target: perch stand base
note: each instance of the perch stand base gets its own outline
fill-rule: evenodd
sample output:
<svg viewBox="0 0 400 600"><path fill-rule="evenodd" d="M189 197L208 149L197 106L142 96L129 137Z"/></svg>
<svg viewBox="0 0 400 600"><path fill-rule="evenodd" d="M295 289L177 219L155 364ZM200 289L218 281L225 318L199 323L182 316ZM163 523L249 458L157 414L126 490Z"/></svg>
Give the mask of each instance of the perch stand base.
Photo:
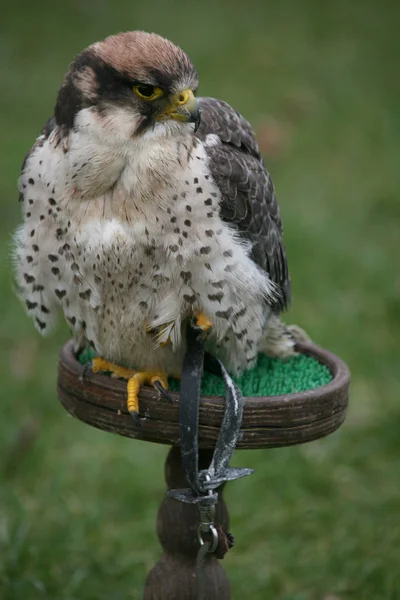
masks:
<svg viewBox="0 0 400 600"><path fill-rule="evenodd" d="M126 383L100 374L89 373L82 380L82 366L74 356L72 342L68 342L62 350L59 364L58 395L65 409L78 419L103 430L138 439L172 445L166 461L166 478L168 489L188 487L181 466L179 443L179 393L170 392L171 402L160 400L158 393L152 388L142 387L139 399L140 404L139 423L133 420L126 408ZM298 352L314 358L329 368L333 379L327 384L308 391L272 397L246 397L241 430L237 448L250 449L280 447L312 441L334 432L344 421L347 407L350 376L346 364L333 354L311 343L298 344ZM144 600L197 600L196 557L199 547L197 536L198 510L196 506L184 504L166 496L158 511L157 532L165 554L149 573L145 588ZM208 468L224 412L224 397L211 396L201 398L199 417L199 456L200 468ZM205 600L229 600L230 596L228 580L218 560L211 555L206 557L204 571ZM228 531L228 512L220 494L215 521Z"/></svg>
<svg viewBox="0 0 400 600"><path fill-rule="evenodd" d="M157 521L157 533L164 553L161 559L152 569L148 575L145 588L144 600L186 600L197 599L196 561L199 545L197 537L198 519L198 509L197 505L181 503L166 495L159 509ZM203 583L205 591L204 600L230 600L230 586L226 575L218 559L212 554L206 556L203 574ZM168 489L186 488L187 484L181 465L181 456L179 448L172 447L167 457L165 467L165 473ZM215 521L221 525L224 531L228 531L228 512L219 489L219 499L216 509ZM199 454L199 468L208 468L212 457L212 450L201 450Z"/></svg>

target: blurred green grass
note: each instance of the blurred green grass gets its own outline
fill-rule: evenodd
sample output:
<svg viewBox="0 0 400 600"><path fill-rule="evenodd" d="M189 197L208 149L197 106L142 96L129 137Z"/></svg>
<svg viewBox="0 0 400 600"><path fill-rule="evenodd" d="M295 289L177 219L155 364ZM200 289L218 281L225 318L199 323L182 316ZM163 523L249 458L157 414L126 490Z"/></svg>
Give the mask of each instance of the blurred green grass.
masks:
<svg viewBox="0 0 400 600"><path fill-rule="evenodd" d="M226 490L237 547L224 559L235 599L322 600L332 594L342 600L390 600L400 598L400 494L399 490L400 420L399 344L400 324L399 219L400 151L399 6L394 0L323 3L316 0L187 2L84 0L30 3L19 0L7 6L0 27L1 84L0 109L1 265L0 373L2 408L0 423L0 598L5 599L116 600L141 597L145 574L161 554L154 531L155 514L164 490L162 471L166 448L110 436L68 418L56 399L57 354L68 333L62 325L52 339L40 340L11 291L10 234L20 220L16 183L22 158L51 112L59 84L71 58L86 45L115 31L138 28L157 31L181 45L192 57L200 72L201 94L224 98L239 110L257 127L280 200L293 284L293 307L286 320L302 325L315 340L347 360L353 375L349 416L341 430L329 438L300 447L236 453L235 464L256 468L256 474Z"/></svg>

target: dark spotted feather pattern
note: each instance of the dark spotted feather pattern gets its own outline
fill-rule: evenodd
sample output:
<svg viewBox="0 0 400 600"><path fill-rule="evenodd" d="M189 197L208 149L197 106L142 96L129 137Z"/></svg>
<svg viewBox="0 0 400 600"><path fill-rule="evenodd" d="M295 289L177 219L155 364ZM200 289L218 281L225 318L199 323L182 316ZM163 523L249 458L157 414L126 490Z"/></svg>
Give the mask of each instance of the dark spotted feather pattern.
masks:
<svg viewBox="0 0 400 600"><path fill-rule="evenodd" d="M222 194L220 210L222 218L238 231L241 236L252 243L251 256L258 266L268 273L269 277L279 287L280 297L275 300L274 308L278 312L286 307L290 301L290 281L288 272L286 255L282 235L282 223L272 180L267 172L250 124L238 113L225 102L211 98L200 98L201 124L197 134L204 142L209 134L217 135L221 143L206 145L206 151L210 159L210 169L214 180Z"/></svg>

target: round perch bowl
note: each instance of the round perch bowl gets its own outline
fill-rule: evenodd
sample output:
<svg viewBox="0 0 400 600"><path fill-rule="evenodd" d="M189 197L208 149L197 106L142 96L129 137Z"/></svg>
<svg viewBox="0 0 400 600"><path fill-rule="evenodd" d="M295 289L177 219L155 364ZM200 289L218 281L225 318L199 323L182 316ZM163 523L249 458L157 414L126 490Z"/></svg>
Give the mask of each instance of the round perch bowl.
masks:
<svg viewBox="0 0 400 600"><path fill-rule="evenodd" d="M298 343L297 349L299 353L315 359L330 370L331 379L328 383L306 391L270 396L246 396L240 436L237 445L238 449L272 448L308 442L332 433L343 423L347 409L350 374L346 365L340 358L312 343ZM60 356L58 386L58 395L66 410L75 417L99 429L129 437L153 442L179 446L179 392L169 392L171 400L164 398L154 388L144 386L140 391L139 421L135 422L127 411L126 400L126 382L86 370L83 378L83 367L74 354L71 340L63 348ZM224 411L225 398L221 396L202 396L199 414L199 447L214 449Z"/></svg>

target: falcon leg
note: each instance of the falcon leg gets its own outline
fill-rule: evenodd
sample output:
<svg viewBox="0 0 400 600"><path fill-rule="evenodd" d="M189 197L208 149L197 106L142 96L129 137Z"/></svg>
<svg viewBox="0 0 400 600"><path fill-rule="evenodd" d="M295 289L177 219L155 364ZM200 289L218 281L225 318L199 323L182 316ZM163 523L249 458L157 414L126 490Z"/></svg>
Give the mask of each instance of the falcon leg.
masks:
<svg viewBox="0 0 400 600"><path fill-rule="evenodd" d="M195 312L194 314L194 318L196 326L200 328L204 332L208 331L212 326L212 323L208 316L206 315L202 312Z"/></svg>
<svg viewBox="0 0 400 600"><path fill-rule="evenodd" d="M166 372L156 370L152 370L140 372L127 368L116 365L99 357L92 360L92 370L94 373L105 372L110 372L112 377L125 379L128 380L127 387L127 409L134 419L137 419L139 408L139 395L141 386L146 384L154 386L158 383L165 391L168 389L168 376Z"/></svg>
<svg viewBox="0 0 400 600"><path fill-rule="evenodd" d="M111 362L107 361L100 357L92 359L92 370L94 373L105 372L110 372L112 377L116 378L129 379L135 372L135 370L119 366Z"/></svg>
<svg viewBox="0 0 400 600"><path fill-rule="evenodd" d="M128 381L127 390L128 391L127 406L129 412L136 420L139 410L139 398L138 398L141 386L146 384L154 386L158 382L164 390L168 390L168 376L166 372L160 371L152 371L138 372L131 376Z"/></svg>

